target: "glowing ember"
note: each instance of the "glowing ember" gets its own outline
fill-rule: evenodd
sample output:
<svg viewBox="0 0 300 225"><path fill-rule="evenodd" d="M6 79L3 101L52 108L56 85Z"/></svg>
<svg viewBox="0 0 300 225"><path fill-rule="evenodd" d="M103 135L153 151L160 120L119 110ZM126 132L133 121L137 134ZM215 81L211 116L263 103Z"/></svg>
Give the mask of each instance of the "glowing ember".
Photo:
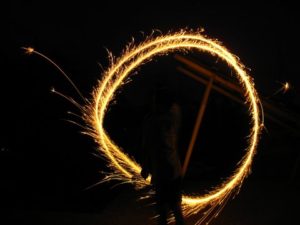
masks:
<svg viewBox="0 0 300 225"><path fill-rule="evenodd" d="M283 85L283 87L284 93L288 91L290 88L290 84L287 82L286 81Z"/></svg>
<svg viewBox="0 0 300 225"><path fill-rule="evenodd" d="M183 31L154 38L149 38L142 43L136 46L130 45L121 57L111 61L111 65L103 74L103 79L99 81L98 85L93 94L93 100L91 104L87 106L84 112L84 118L88 124L87 133L91 135L99 145L99 150L106 158L113 172L105 180L116 179L134 184L136 188L140 188L150 184L150 178L146 182L140 175L141 167L131 158L123 152L121 148L114 143L106 132L103 126L103 122L105 115L110 103L113 99L117 89L123 85L125 80L135 69L155 56L165 54L176 51L182 51L197 50L200 52L206 52L223 60L232 68L245 91L245 97L249 106L249 110L252 122L249 137L249 145L246 149L245 155L233 173L226 181L222 183L207 194L200 196L183 195L183 209L185 217L203 210L205 212L196 224L200 224L204 221L209 222L212 218L218 214L230 197L237 193L244 179L249 173L250 169L257 146L260 132L262 127L260 117L262 113L260 110L260 101L258 97L252 81L245 68L238 58L232 54L223 46L218 42L208 38L200 32Z"/></svg>
<svg viewBox="0 0 300 225"><path fill-rule="evenodd" d="M35 51L34 48L30 47L24 47L21 49L24 49L26 54L30 54L29 55L33 53Z"/></svg>

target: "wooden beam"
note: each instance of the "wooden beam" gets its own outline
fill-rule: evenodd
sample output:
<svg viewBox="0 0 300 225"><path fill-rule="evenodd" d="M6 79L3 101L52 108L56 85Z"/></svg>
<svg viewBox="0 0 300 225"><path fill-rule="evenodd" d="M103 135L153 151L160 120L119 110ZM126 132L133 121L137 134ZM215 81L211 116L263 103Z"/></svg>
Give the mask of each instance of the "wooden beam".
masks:
<svg viewBox="0 0 300 225"><path fill-rule="evenodd" d="M181 72L185 75L205 85L206 85L210 82L209 81L195 74L184 68L179 66L176 69ZM240 104L244 104L244 101L241 100L241 98L235 96L229 92L215 85L213 85L212 88L214 90L231 99Z"/></svg>
<svg viewBox="0 0 300 225"><path fill-rule="evenodd" d="M286 112L264 100L261 100L263 107L269 112L264 114L269 116L270 119L271 117L273 121L277 120L277 123L285 127L288 127L299 135L300 134L297 128L296 127L300 127L300 120L299 116L289 113ZM244 91L237 85L220 77L219 75L209 70L198 64L183 56L179 55L175 55L174 58L178 61L182 63L198 73L205 76L209 78L214 77L215 84L216 83L218 83L230 90L236 91L237 92L244 95ZM293 127L289 125L288 125L287 121L290 123L295 125L295 127ZM276 119L275 117L281 117ZM284 119L285 121L281 120Z"/></svg>
<svg viewBox="0 0 300 225"><path fill-rule="evenodd" d="M209 70L190 60L184 57L179 55L174 55L175 59L185 64L194 70L205 76L209 78L212 78L213 76L215 84L216 83L219 83L231 90L233 90L239 93L244 93L244 91L237 85L220 77L220 76L213 72Z"/></svg>
<svg viewBox="0 0 300 225"><path fill-rule="evenodd" d="M184 176L186 173L192 153L194 147L198 134L199 130L204 114L207 104L209 95L211 91L213 85L214 77L210 78L209 82L205 90L205 92L199 109L196 121L194 127L192 135L188 148L184 162L182 170L182 175Z"/></svg>

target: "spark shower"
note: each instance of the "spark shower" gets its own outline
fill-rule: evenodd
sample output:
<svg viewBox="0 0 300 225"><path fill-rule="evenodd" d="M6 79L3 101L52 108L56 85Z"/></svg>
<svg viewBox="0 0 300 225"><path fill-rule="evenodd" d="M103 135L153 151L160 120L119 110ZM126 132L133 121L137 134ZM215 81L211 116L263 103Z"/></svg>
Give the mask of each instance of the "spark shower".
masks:
<svg viewBox="0 0 300 225"><path fill-rule="evenodd" d="M238 192L244 180L250 172L251 166L257 147L261 130L263 127L263 112L260 100L254 86L253 80L245 67L240 61L238 57L234 55L222 45L219 41L211 39L204 35L202 31L195 32L184 30L155 37L151 36L141 43L136 45L132 43L128 45L122 55L117 58L110 57L110 65L108 69L104 71L102 76L93 92L93 97L91 101L87 101L86 105L81 107L83 111L82 115L85 122L85 133L89 134L97 142L99 152L105 157L112 172L104 180L116 179L126 183L132 183L138 189L146 186L150 184L150 179L144 180L140 175L141 167L134 159L129 157L119 146L117 146L103 127L103 122L108 108L113 99L116 92L122 85L126 84L126 79L140 66L151 60L154 56L166 54L177 51L182 52L195 51L207 53L224 61L232 70L239 81L244 91L245 103L249 108L249 114L251 122L245 154L236 167L235 171L224 181L220 184L212 189L209 193L199 196L195 195L183 195L182 204L184 215L187 217L197 213L203 211L197 223L208 222L219 214L227 201ZM35 53L45 58L61 70L55 63L40 53L31 48L24 48L29 53Z"/></svg>

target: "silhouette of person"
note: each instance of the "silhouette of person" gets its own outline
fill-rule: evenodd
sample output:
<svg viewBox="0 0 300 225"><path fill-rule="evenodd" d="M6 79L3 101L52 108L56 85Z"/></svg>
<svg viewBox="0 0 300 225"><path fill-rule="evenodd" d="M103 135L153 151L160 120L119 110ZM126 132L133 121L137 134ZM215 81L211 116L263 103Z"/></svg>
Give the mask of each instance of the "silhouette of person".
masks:
<svg viewBox="0 0 300 225"><path fill-rule="evenodd" d="M158 88L156 86L153 98L153 103L151 112L145 116L143 124L143 136L142 145L144 153L144 158L142 164L141 176L145 179L151 174L151 182L155 192L155 198L157 206L157 210L159 215L159 225L167 225L169 209L173 212L177 225L183 225L184 223L181 205L181 179L182 181L181 166L179 156L177 150L178 133L180 124L180 108L178 104L173 101L172 97L167 93L166 89L162 87Z"/></svg>

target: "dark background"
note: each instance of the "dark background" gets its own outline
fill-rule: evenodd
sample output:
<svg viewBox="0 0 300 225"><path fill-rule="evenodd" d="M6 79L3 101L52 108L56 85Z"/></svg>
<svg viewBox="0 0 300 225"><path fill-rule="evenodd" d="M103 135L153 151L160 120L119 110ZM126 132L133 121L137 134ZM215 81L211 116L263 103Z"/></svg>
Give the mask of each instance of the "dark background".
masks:
<svg viewBox="0 0 300 225"><path fill-rule="evenodd" d="M281 93L270 98L271 103L288 113L299 115L300 103L299 99L298 38L297 34L299 13L293 5L277 1L262 4L249 1L237 3L226 2L220 3L216 2L206 3L199 1L164 3L149 2L145 1L138 4L113 2L79 2L61 3L34 1L12 1L4 11L1 51L3 55L0 80L1 111L0 142L0 206L3 214L12 215L16 212L69 212L73 213L92 212L100 213L123 187L111 189L112 184L104 184L89 190L84 189L103 178L99 171L108 171L103 160L94 156L97 146L90 137L81 134L83 129L68 122L69 119L84 124L81 120L68 114L68 110L80 115L80 111L67 101L50 92L51 87L83 103L72 88L53 66L35 55L27 56L20 48L24 46L31 46L49 56L63 68L86 97L90 99L93 88L101 76L102 70L97 63L105 68L109 65L106 48L117 57L134 36L137 43L142 40L155 29L165 33L185 28L195 29L202 27L206 29L206 34L223 42L251 71L258 92L262 98L267 98L282 86L280 82L289 81L293 88L285 94ZM171 53L168 57L158 57L138 71L144 76L133 76L132 81L122 89L122 94L117 95L116 102L109 111L104 124L114 140L137 159L142 155L139 146L141 121L149 108L151 86L158 80L165 84L181 105L183 114L183 123L180 145L180 153L183 157L189 139L204 87L185 77L175 69L178 64ZM249 128L247 110L216 93L212 93L187 176L187 189L192 189L191 184L200 188L201 193L230 174L241 157L246 144L246 136ZM277 218L293 223L298 206L294 200L299 199L297 189L299 185L299 127L291 131L266 120L266 130L263 134L253 166L253 173L244 185L260 187L264 190L279 188L271 194L278 199L274 204L289 205L289 209L276 214ZM195 58L211 67L217 67L210 58L192 52L187 55ZM245 192L249 198L260 198L252 189ZM260 225L261 215L253 214L252 219ZM273 224L272 216L268 216L264 223ZM266 209L270 203L262 200ZM29 216L24 224L31 221Z"/></svg>

